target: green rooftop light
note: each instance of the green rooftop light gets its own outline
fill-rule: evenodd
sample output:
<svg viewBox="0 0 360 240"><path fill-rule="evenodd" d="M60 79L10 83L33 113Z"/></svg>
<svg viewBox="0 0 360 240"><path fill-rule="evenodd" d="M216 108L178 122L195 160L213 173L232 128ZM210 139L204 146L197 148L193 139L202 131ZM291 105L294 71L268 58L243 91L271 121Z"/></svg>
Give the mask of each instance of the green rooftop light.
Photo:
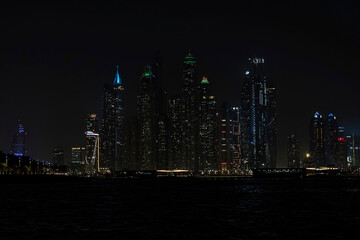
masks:
<svg viewBox="0 0 360 240"><path fill-rule="evenodd" d="M184 63L196 63L195 58L191 55L190 51L187 56L185 58Z"/></svg>
<svg viewBox="0 0 360 240"><path fill-rule="evenodd" d="M150 68L150 66L146 66L144 72L144 74L142 75L147 76L152 76L151 66Z"/></svg>
<svg viewBox="0 0 360 240"><path fill-rule="evenodd" d="M201 84L209 84L209 82L207 78L206 77L202 77L204 78L202 79Z"/></svg>

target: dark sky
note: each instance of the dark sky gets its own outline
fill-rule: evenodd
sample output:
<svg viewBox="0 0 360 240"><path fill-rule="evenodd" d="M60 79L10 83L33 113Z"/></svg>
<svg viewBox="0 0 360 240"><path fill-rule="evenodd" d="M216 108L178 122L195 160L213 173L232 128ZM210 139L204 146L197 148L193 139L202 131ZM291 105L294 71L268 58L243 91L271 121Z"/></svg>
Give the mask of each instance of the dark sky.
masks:
<svg viewBox="0 0 360 240"><path fill-rule="evenodd" d="M111 1L104 3L49 1L45 4L14 1L0 1L0 113L0 150L8 152L12 137L16 130L16 120L21 118L29 135L31 157L43 160L52 160L52 149L56 146L63 146L69 159L71 146L83 145L84 141L84 120L87 113L101 113L103 83L112 83L117 65L126 90L126 115L134 115L140 75L145 65L152 63L156 56L160 55L163 62L164 87L171 94L179 93L182 85L182 62L189 48L198 60L200 76L206 75L213 86L214 93L220 105L224 100L231 104L240 104L240 88L249 57L260 56L265 58L265 72L270 84L278 88L278 156L278 167L286 166L286 138L289 131L295 130L300 138L302 154L308 149L308 123L316 110L325 115L333 113L345 128L347 133L357 132L360 127L360 113L358 105L360 101L359 61L360 5L357 1L288 1L284 3L269 1L240 1L236 2L218 1L195 5L195 1L167 1L166 5L151 1L126 3Z"/></svg>

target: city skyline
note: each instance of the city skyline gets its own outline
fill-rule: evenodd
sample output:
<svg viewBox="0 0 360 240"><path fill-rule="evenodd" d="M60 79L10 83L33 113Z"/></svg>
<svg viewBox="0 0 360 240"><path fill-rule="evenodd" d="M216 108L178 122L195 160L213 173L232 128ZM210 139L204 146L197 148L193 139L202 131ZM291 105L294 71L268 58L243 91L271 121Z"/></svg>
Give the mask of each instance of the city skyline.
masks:
<svg viewBox="0 0 360 240"><path fill-rule="evenodd" d="M170 17L168 12L173 12L180 20L184 18L179 11L165 6L153 5L138 6L112 4L131 20L127 27L111 18L100 20L103 15L110 11L111 4L100 6L100 12L93 19L89 16L95 5L90 4L78 17L60 4L58 9L62 13L70 13L70 20L60 23L57 19L59 12L53 16L43 12L26 24L24 16L11 23L9 13L2 13L3 22L9 22L3 28L6 36L1 47L0 76L4 84L1 90L2 102L1 111L7 113L1 121L1 139L0 146L2 151L9 151L12 136L16 129L16 121L20 118L28 132L28 139L30 144L30 154L37 158L47 160L51 159L53 148L59 146L64 148L68 157L72 147L81 145L84 138L83 130L87 113L95 113L101 115L101 97L104 83L111 84L116 66L127 90L125 98L126 115L135 115L136 96L140 88L139 78L144 66L152 63L160 50L164 64L164 87L171 95L181 89L182 60L189 48L199 60L199 79L205 74L213 85L213 90L219 104L225 101L233 105L240 105L240 87L243 82L248 58L256 55L265 58L265 75L270 82L275 82L278 92L279 130L278 166L286 166L287 161L286 154L287 135L293 130L297 132L302 156L307 150L307 132L308 122L315 112L332 113L340 119L348 134L358 133L360 116L350 103L359 100L356 91L359 84L356 69L359 46L356 42L358 30L352 27L354 23L347 12L351 11L352 3L341 5L337 11L333 2L326 5L314 4L311 10L300 4L298 11L295 4L289 4L286 11L277 17L273 14L266 13L266 4L258 6L246 5L248 12L226 16L225 12L230 10L220 6L220 13L216 18L212 19L216 12L215 6L195 7L185 12L189 17L186 22L190 28L187 34L179 20ZM165 19L171 19L174 25L171 29L155 17L149 22L157 24L146 24L141 21L136 21L136 16L151 14L157 11L164 15ZM278 21L286 16L296 29L295 33L289 29ZM22 12L26 9L6 2L3 9ZM308 20L304 21L297 20L303 9L309 10ZM122 37L121 31L116 32L115 27L119 24L130 37ZM77 28L69 26L71 21L75 22L84 36L76 32ZM255 12L258 19L251 21L244 21ZM121 44L111 39L112 33L119 37ZM315 14L318 9L323 9L321 19ZM330 19L334 15L342 20L335 23ZM49 23L40 23L41 17L49 18ZM127 9L135 11L131 16L123 12ZM90 35L93 28L101 37ZM258 27L258 33L250 30L252 25ZM24 36L28 36L28 42L19 42ZM48 29L50 23L56 23L54 29ZM74 35L74 41L67 37L70 32ZM81 16L85 16L88 22L81 22ZM168 40L175 36L179 36L178 40ZM267 17L271 19L270 24L264 21ZM23 29L28 25L32 30ZM199 30L201 26L206 26L204 30ZM168 28L164 34L159 33ZM280 32L285 29L286 35ZM92 26L95 21L99 25ZM146 7L152 11L146 12ZM46 6L54 10L52 6Z"/></svg>

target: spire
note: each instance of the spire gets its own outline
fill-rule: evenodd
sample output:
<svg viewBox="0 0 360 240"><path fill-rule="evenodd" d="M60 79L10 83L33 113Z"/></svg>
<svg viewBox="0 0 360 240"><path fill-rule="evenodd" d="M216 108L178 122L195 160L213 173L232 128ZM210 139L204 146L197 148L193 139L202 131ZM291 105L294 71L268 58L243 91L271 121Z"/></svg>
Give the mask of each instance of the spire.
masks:
<svg viewBox="0 0 360 240"><path fill-rule="evenodd" d="M121 85L121 80L119 76L118 67L117 65L117 72L114 80L113 85Z"/></svg>

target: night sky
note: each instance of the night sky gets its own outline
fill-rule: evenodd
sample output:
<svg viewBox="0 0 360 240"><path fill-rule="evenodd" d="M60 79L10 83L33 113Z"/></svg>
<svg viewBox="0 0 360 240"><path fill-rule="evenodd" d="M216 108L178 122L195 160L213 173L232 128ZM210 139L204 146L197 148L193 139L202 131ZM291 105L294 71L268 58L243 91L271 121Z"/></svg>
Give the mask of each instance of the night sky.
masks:
<svg viewBox="0 0 360 240"><path fill-rule="evenodd" d="M274 3L270 1L241 1L236 2L216 1L194 6L195 2L172 1L162 4L150 1L127 4L114 1L91 3L49 1L45 4L14 1L0 1L0 114L0 150L8 153L18 118L22 120L27 131L31 157L42 160L52 160L52 149L61 145L65 150L66 158L70 159L71 147L84 144L85 117L87 113L97 113L101 117L103 84L113 82L117 64L126 92L126 115L136 115L136 96L140 87L140 76L145 64L150 64L159 56L163 63L163 75L164 87L170 96L179 92L182 85L182 60L190 49L199 64L199 82L205 74L211 83L219 105L224 101L236 105L240 103L240 88L243 81L249 57L259 56L265 58L264 71L270 86L276 86L278 102L278 167L287 167L286 148L287 134L293 130L299 134L302 155L308 148L308 124L315 111L319 111L324 117L333 112L348 133L360 133L360 113L358 105L360 101L359 55L360 51L360 4L355 1L331 1Z"/></svg>

